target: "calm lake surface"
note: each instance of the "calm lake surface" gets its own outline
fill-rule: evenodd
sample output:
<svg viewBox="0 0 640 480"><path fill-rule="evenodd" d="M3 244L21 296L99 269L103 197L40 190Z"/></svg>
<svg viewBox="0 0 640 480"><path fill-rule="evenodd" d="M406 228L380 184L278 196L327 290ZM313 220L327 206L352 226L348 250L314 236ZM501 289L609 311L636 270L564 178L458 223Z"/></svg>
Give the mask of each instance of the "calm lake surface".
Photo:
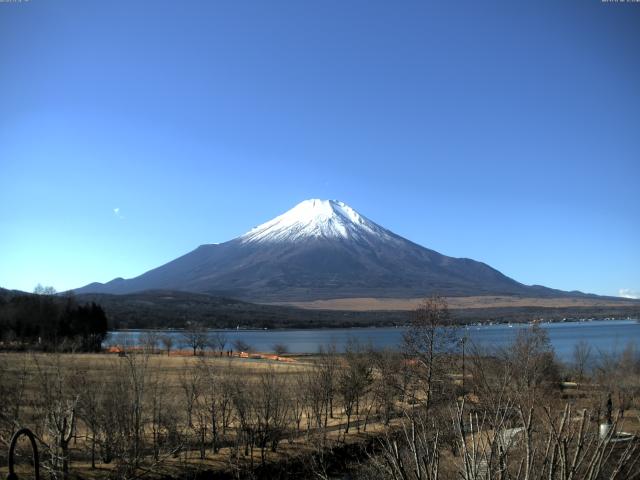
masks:
<svg viewBox="0 0 640 480"><path fill-rule="evenodd" d="M351 339L356 339L360 344L369 345L378 348L395 348L401 345L405 328L377 328L319 329L285 330L223 330L228 342L228 348L232 348L234 340L242 340L251 346L254 351L267 352L273 351L273 344L285 344L290 353L316 353L321 348L334 343L338 350L343 350ZM593 347L593 353L622 351L631 341L640 347L640 323L636 320L593 320L595 321L555 323L541 325L548 333L552 344L559 359L567 361L571 359L574 345L583 339ZM504 347L511 343L519 330L530 327L526 324L500 325L490 325L461 327L459 331L461 337L466 335L471 343L485 347ZM115 344L136 345L145 331L112 331L104 344ZM174 348L188 348L180 331L157 331L174 337Z"/></svg>

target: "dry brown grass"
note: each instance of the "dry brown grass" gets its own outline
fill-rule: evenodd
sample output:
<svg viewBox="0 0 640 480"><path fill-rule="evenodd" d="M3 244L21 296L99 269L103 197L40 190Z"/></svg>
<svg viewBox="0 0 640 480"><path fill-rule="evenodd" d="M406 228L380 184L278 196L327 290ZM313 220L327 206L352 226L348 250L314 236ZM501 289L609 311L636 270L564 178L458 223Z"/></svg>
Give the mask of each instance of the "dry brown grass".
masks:
<svg viewBox="0 0 640 480"><path fill-rule="evenodd" d="M78 372L85 372L95 378L107 378L113 374L115 365L121 363L123 359L116 354L91 353L69 354L58 355L56 354L38 353L2 352L0 356L0 361L10 370L26 370L28 379L35 380L38 368L51 368L57 361L61 369ZM310 367L310 363L304 360L289 362L282 362L264 359L215 357L206 357L206 362L214 367L222 369L231 368L240 370L242 377L249 378L256 376L270 368L275 369L278 373L287 374L294 374L303 372ZM146 371L149 376L157 375L169 389L178 389L180 385L180 380L186 371L194 368L202 361L202 357L196 356L169 356L160 353L148 355L148 367ZM34 385L27 385L28 390L36 389Z"/></svg>
<svg viewBox="0 0 640 480"><path fill-rule="evenodd" d="M494 308L517 307L552 307L556 308L571 307L580 307L639 306L637 301L623 299L579 298L566 297L556 298L542 298L507 296L472 296L468 297L447 297L446 300L450 309ZM282 302L276 304L293 306L308 309L335 310L368 311L404 311L415 310L417 306L424 299L420 298L344 298L323 300L292 302Z"/></svg>
<svg viewBox="0 0 640 480"><path fill-rule="evenodd" d="M231 370L245 382L250 383L256 381L260 375L272 368L280 375L294 378L313 367L314 359L308 356L294 357L294 362L284 362L265 359L216 357L171 356L157 353L146 356L147 362L145 373L148 377L155 377L162 382L164 391L171 400L170 404L182 414L183 390L182 382L186 373L198 366L203 360L215 368ZM39 369L53 371L57 369L102 379L108 384L108 380L122 371L115 367L127 359L115 354L61 354L5 352L0 354L0 364L11 370L27 373L25 404L26 418L35 413L30 403L37 398L39 389L37 382ZM178 477L187 469L202 470L230 470L231 447L222 447L216 455L208 449L206 459L200 459L197 446L184 446L178 456L165 455L156 466L150 456L145 463L149 478L171 475ZM100 479L111 477L115 474L116 462L110 464L98 463L97 468L93 470L87 457L88 445L86 425L79 421L76 432L76 440L72 443L71 452L73 478ZM283 439L277 453L268 452L268 462L276 462L310 454L315 451L315 443L309 440L317 435L312 427L310 438L306 430L307 417L303 415L300 433L289 439ZM358 432L354 424L346 438L342 431L346 422L346 416L336 411L334 417L327 421L326 441L334 442L343 441L347 443L358 442L383 430L382 424L372 421L367 427L367 432ZM253 453L253 464L260 465L260 451L256 448ZM31 471L29 466L22 464L19 471L26 475ZM243 456L239 459L243 465L248 466L252 458ZM7 466L0 466L0 479L7 474ZM235 432L231 428L227 438L232 438ZM149 433L145 432L146 442L150 442ZM25 425L35 429L36 425Z"/></svg>
<svg viewBox="0 0 640 480"><path fill-rule="evenodd" d="M64 355L12 353L0 353L0 364L12 369L29 371L28 379L35 382L37 368L52 368L56 361L64 369L83 371L94 377L108 379L119 370L114 367L126 360L115 354L72 354ZM231 449L225 446L215 455L208 449L206 459L200 459L196 446L192 443L187 445L177 457L165 456L160 464L155 465L149 456L145 463L151 471L149 477L165 475L179 475L189 469L230 470ZM295 362L287 363L263 359L205 357L206 362L223 369L231 369L245 381L250 382L256 379L269 368L292 379L310 369L315 361L313 357L304 356L295 358ZM155 354L148 357L146 374L162 378L165 392L175 400L170 404L180 410L183 393L181 383L185 373L199 365L203 357L173 356ZM114 475L113 469L115 464L98 464L98 469L92 470L87 459L86 428L80 423L77 431L78 439L71 447L72 471L82 478L98 479ZM313 453L320 434L312 431L308 437L304 429L308 418L303 417L301 432L288 439L283 439L277 453L268 452L268 462L276 462ZM348 435L343 436L343 427L346 421L345 416L337 407L334 418L329 419L326 437L329 442L360 442L372 435L382 435L386 428L378 421L372 420L365 432L358 432L353 425ZM638 411L634 409L627 412L621 426L622 430L635 433L640 430ZM570 399L576 409L590 407L589 400L576 395ZM37 391L37 385L32 383L27 386L26 404ZM253 462L256 466L260 461L258 448L253 453ZM245 467L252 461L247 456L239 459ZM461 379L459 373L451 373L455 384ZM0 468L0 479L6 474L6 469ZM392 425L397 425L401 418L392 419ZM409 404L397 405L405 409L410 409ZM472 402L472 395L468 395L467 400ZM576 388L570 392L581 393Z"/></svg>

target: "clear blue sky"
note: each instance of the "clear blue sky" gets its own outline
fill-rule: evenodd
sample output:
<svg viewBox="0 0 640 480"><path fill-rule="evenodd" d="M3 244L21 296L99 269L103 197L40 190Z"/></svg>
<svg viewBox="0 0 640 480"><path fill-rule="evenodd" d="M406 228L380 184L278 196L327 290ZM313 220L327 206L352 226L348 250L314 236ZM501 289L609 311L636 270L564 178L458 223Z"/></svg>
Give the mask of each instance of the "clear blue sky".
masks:
<svg viewBox="0 0 640 480"><path fill-rule="evenodd" d="M63 290L117 277L133 277L204 244L228 240L310 197L340 199L380 224L416 242L449 255L479 259L524 283L613 295L624 289L640 292L640 4L609 4L594 0L513 2L471 1L135 1L35 0L0 4L0 287L30 290L39 282Z"/></svg>

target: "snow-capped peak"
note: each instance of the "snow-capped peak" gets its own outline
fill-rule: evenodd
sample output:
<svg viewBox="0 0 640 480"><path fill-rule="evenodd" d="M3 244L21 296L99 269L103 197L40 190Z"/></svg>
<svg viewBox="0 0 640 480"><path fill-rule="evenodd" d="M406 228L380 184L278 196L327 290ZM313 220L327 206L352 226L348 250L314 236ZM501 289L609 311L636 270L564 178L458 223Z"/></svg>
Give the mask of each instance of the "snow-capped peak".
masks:
<svg viewBox="0 0 640 480"><path fill-rule="evenodd" d="M387 239L391 237L389 232L372 222L344 203L336 200L309 199L302 202L283 214L267 222L256 227L239 238L245 243L252 242L270 242L293 241L309 238L333 238L356 239L373 235Z"/></svg>

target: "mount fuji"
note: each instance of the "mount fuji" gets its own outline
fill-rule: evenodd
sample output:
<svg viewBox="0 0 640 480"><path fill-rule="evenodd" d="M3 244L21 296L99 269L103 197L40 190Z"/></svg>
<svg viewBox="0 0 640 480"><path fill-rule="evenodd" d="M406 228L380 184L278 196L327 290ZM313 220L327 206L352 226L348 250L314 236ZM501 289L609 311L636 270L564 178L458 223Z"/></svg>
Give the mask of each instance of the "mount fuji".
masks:
<svg viewBox="0 0 640 480"><path fill-rule="evenodd" d="M438 294L448 296L505 295L522 295L540 297L567 296L568 292L521 284L484 263L465 258L449 257L414 243L380 226L341 201L311 199L300 203L285 213L252 229L244 235L223 243L204 245L166 264L130 279L118 278L104 284L93 283L77 289L75 293L100 293L121 294L152 290L177 290L226 296L258 302L280 302L362 297L385 298L407 298Z"/></svg>

